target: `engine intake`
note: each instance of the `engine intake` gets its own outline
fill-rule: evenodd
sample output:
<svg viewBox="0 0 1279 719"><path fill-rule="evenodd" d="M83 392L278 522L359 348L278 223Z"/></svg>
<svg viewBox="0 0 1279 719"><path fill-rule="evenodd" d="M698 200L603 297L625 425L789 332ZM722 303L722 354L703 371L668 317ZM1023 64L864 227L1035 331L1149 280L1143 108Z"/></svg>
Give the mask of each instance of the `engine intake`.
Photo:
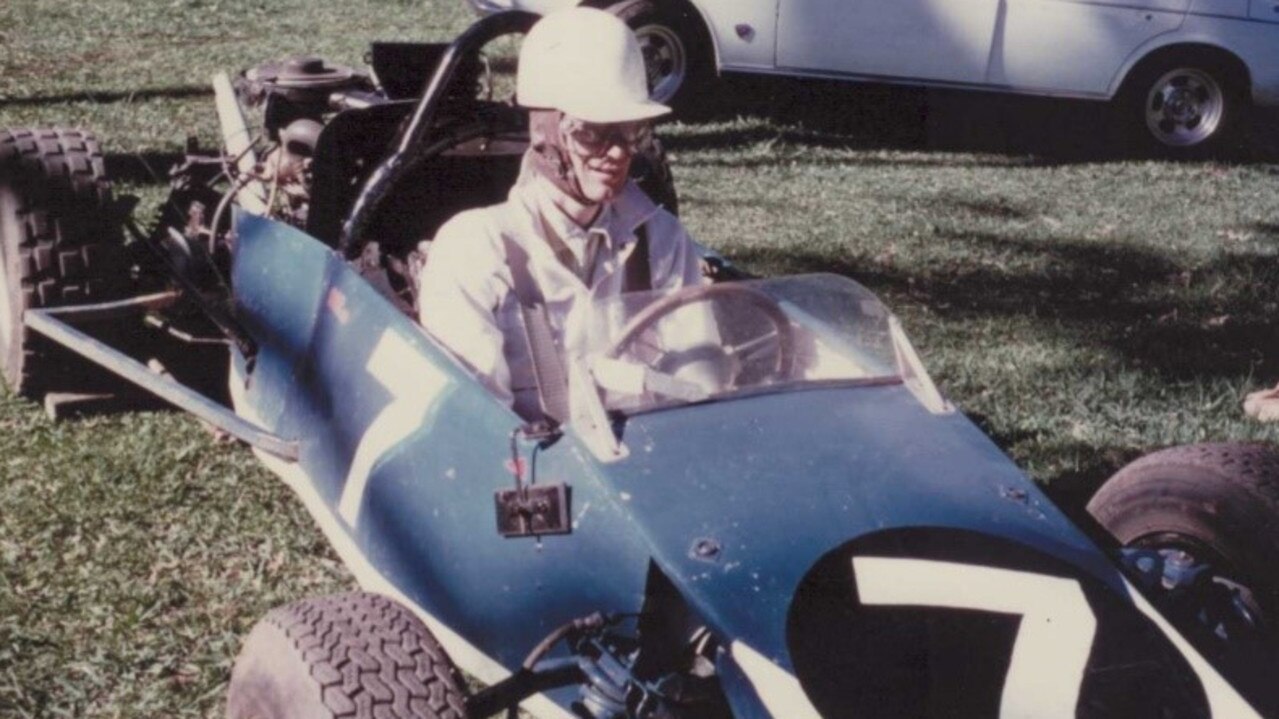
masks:
<svg viewBox="0 0 1279 719"><path fill-rule="evenodd" d="M372 84L367 74L354 68L332 64L317 56L292 56L279 61L265 63L244 72L236 83L242 102L253 107L265 103L264 127L272 140L279 140L280 130L301 119L321 121L323 115L333 109L335 95L340 96L346 93L371 91Z"/></svg>

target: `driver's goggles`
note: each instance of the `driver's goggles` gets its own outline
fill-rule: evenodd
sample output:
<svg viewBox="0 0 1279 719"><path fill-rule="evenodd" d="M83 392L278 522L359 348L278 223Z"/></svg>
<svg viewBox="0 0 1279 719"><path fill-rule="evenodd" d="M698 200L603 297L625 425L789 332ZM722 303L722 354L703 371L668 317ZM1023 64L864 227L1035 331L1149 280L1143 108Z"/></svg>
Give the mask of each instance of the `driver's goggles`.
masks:
<svg viewBox="0 0 1279 719"><path fill-rule="evenodd" d="M629 154L636 154L649 142L652 136L651 124L647 121L600 124L565 118L564 133L582 154L589 156L603 156L614 147L619 147Z"/></svg>

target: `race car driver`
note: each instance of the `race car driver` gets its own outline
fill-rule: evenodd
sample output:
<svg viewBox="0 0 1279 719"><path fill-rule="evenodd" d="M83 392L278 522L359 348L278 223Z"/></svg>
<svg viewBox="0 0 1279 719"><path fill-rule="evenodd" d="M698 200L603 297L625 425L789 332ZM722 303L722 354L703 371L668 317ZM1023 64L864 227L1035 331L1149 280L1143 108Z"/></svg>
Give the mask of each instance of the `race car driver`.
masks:
<svg viewBox="0 0 1279 719"><path fill-rule="evenodd" d="M628 176L632 159L649 135L652 121L670 109L649 99L641 51L629 27L608 12L576 6L546 15L526 36L519 57L516 100L530 111L530 144L518 178L505 203L456 215L437 232L419 283L420 323L485 380L491 389L525 419L541 419L550 413L544 367L548 361L536 338L548 330L559 353L578 353L589 334L590 308L601 300L629 291L670 290L702 282L700 258L686 231L672 214L654 204Z"/></svg>

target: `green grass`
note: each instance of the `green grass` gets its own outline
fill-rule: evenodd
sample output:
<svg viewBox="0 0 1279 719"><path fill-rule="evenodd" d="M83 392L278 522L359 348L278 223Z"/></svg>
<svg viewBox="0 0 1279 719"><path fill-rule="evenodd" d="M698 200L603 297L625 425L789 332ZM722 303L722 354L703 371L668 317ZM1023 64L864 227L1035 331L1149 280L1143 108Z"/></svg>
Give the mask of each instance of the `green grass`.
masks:
<svg viewBox="0 0 1279 719"><path fill-rule="evenodd" d="M349 587L350 580L292 497L262 471L247 452L216 444L199 425L177 414L146 414L55 424L27 404L10 398L0 401L0 446L5 480L0 489L0 716L216 716L228 673L241 637L264 610L300 596Z"/></svg>
<svg viewBox="0 0 1279 719"><path fill-rule="evenodd" d="M1279 169L1271 151L1244 152L1230 163L1163 163L1097 157L1086 140L1092 109L892 91L774 83L732 83L703 121L665 127L686 221L695 236L757 273L832 271L850 275L881 294L900 315L945 392L1058 498L1073 506L1120 464L1153 447L1204 440L1279 439L1279 430L1245 421L1238 407L1244 391L1279 380L1275 333L1279 307ZM218 444L196 421L172 413L144 413L52 423L31 403L0 395L0 717L218 716L237 642L267 609L293 599L354 586L300 506L243 448ZM0 125L72 124L99 130L113 165L131 170L123 189L155 201L164 191L130 160L140 156L159 172L192 132L210 145L217 135L207 77L303 50L358 64L369 39L445 39L471 19L460 0L329 4L232 0L73 3L18 0L0 5Z"/></svg>

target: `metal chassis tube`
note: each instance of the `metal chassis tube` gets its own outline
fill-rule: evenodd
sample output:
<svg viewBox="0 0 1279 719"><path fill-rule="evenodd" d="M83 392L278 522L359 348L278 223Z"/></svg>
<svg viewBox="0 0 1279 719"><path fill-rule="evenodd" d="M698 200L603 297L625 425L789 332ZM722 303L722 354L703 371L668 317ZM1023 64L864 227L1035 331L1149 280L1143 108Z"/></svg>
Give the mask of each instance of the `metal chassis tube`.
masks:
<svg viewBox="0 0 1279 719"><path fill-rule="evenodd" d="M579 684L586 679L575 656L541 662L535 669L522 668L503 681L480 690L466 699L467 716L492 716L504 710L508 711L518 706L520 702L533 695L552 689Z"/></svg>
<svg viewBox="0 0 1279 719"><path fill-rule="evenodd" d="M115 302L42 309L29 309L24 312L23 321L26 326L74 352L258 449L290 462L298 461L299 450L297 441L284 439L235 414L232 410L173 380L157 374L136 360L74 328L69 322L91 322L131 315L142 311L163 309L175 303L180 295L176 292L164 292Z"/></svg>

